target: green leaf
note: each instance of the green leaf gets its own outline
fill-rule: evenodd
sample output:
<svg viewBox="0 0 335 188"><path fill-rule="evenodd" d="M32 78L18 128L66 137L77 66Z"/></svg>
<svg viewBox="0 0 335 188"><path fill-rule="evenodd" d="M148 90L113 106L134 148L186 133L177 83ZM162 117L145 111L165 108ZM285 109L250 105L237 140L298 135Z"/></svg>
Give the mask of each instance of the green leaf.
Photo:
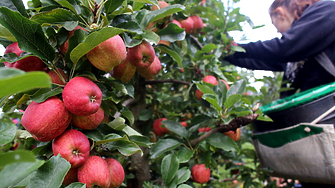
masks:
<svg viewBox="0 0 335 188"><path fill-rule="evenodd" d="M153 112L151 111L153 110L145 109L141 111L139 116L139 120L144 121L145 121L149 120L152 116Z"/></svg>
<svg viewBox="0 0 335 188"><path fill-rule="evenodd" d="M55 2L56 2L61 5L61 6L66 8L72 11L73 13L80 14L81 12L79 5L77 4L75 0L55 0Z"/></svg>
<svg viewBox="0 0 335 188"><path fill-rule="evenodd" d="M14 140L16 133L17 128L16 126L11 119L7 118L4 118L0 119L0 146L4 145L8 143L9 143Z"/></svg>
<svg viewBox="0 0 335 188"><path fill-rule="evenodd" d="M177 187L178 188L193 188L189 185L185 184L182 184Z"/></svg>
<svg viewBox="0 0 335 188"><path fill-rule="evenodd" d="M242 97L242 95L238 94L232 94L234 95L230 95L226 100L224 103L224 105L227 109L231 107L236 103L240 101Z"/></svg>
<svg viewBox="0 0 335 188"><path fill-rule="evenodd" d="M217 48L218 48L218 46L214 44L208 44L204 46L201 51L204 53L209 53L213 50Z"/></svg>
<svg viewBox="0 0 335 188"><path fill-rule="evenodd" d="M109 0L105 3L104 7L107 14L113 13L117 8L121 6L124 1L125 0Z"/></svg>
<svg viewBox="0 0 335 188"><path fill-rule="evenodd" d="M60 25L64 26L66 29L71 31L72 30L77 26L77 22L79 21L76 15L70 11L62 8L56 8L58 9L54 9L48 12L44 12L38 13L31 17L31 20L39 23L42 24ZM70 26L68 29L67 26Z"/></svg>
<svg viewBox="0 0 335 188"><path fill-rule="evenodd" d="M13 187L42 165L44 164L44 160L36 160L35 156L32 152L28 151L24 151L18 150L17 151L9 152L1 154L0 155L1 160L0 165L0 169L2 169L0 173L0 183L1 181L0 188L2 188ZM15 175L13 175L13 172L15 172Z"/></svg>
<svg viewBox="0 0 335 188"><path fill-rule="evenodd" d="M146 147L150 147L152 145L152 141L151 143L149 137L136 135L131 135L133 136L129 136L129 139L133 142L140 146Z"/></svg>
<svg viewBox="0 0 335 188"><path fill-rule="evenodd" d="M125 128L126 127L125 120L125 119L121 117L118 117L116 118L112 121L108 123L108 126L114 129L115 130L121 130Z"/></svg>
<svg viewBox="0 0 335 188"><path fill-rule="evenodd" d="M160 139L152 148L150 152L151 154L151 158L154 159L158 157L159 157L166 152L170 151L176 148L181 145L182 145L182 143L176 140L172 139Z"/></svg>
<svg viewBox="0 0 335 188"><path fill-rule="evenodd" d="M80 183L81 182L76 182L74 183L73 183L69 185L66 187L64 188L86 188L86 184Z"/></svg>
<svg viewBox="0 0 335 188"><path fill-rule="evenodd" d="M62 183L64 178L71 166L70 163L59 155L58 156L54 156L48 161L39 168L38 169L35 174L34 177L31 178L29 184L28 182L27 188L34 188L38 187L49 188L58 188L60 187Z"/></svg>
<svg viewBox="0 0 335 188"><path fill-rule="evenodd" d="M232 45L228 48L231 50L238 52L246 52L245 49L239 46L234 46Z"/></svg>
<svg viewBox="0 0 335 188"><path fill-rule="evenodd" d="M208 143L217 148L219 148L228 151L234 150L238 149L238 147L236 143L230 138L226 136L221 133L215 132L217 133L214 133L207 138L205 139Z"/></svg>
<svg viewBox="0 0 335 188"><path fill-rule="evenodd" d="M30 99L38 103L44 102L47 99L53 96L55 96L62 93L63 89L64 88L58 87L53 89L49 88L42 88L40 89L31 96L30 95Z"/></svg>
<svg viewBox="0 0 335 188"><path fill-rule="evenodd" d="M162 161L161 168L161 172L163 181L166 186L168 186L172 180L173 180L177 173L179 167L179 163L177 158L174 154L170 154L166 156L165 156Z"/></svg>
<svg viewBox="0 0 335 188"><path fill-rule="evenodd" d="M173 14L184 10L186 8L182 5L178 4L174 4L172 5L171 5L161 9L153 11L149 11L151 12L146 16L145 21L147 22L141 22L146 25L144 25L140 24L143 26L147 26L147 24L161 19L168 16Z"/></svg>
<svg viewBox="0 0 335 188"><path fill-rule="evenodd" d="M136 153L141 153L139 154L143 155L143 153L139 146L135 143L130 141L127 136L119 137L115 137L116 135L114 134L112 134L107 136L105 141L100 141L100 143L102 142L109 141L106 145L106 147L110 150L118 150L122 155L126 156L130 156Z"/></svg>
<svg viewBox="0 0 335 188"><path fill-rule="evenodd" d="M122 116L126 117L130 124L130 125L134 125L133 124L135 120L134 119L134 117L132 113L129 109L125 108L123 108L123 109L119 111L122 115Z"/></svg>
<svg viewBox="0 0 335 188"><path fill-rule="evenodd" d="M177 52L173 50L166 46L160 45L157 47L164 53L168 54L172 59L178 63L179 67L183 67L182 64L182 59Z"/></svg>
<svg viewBox="0 0 335 188"><path fill-rule="evenodd" d="M86 39L80 44L74 48L70 54L70 57L73 63L77 63L81 57L82 57L88 53L88 52L101 43L112 37L124 32L125 30L123 29L111 27L107 27L92 33L88 35Z"/></svg>
<svg viewBox="0 0 335 188"><path fill-rule="evenodd" d="M166 120L162 121L162 124L164 124L166 128L178 135L184 138L187 138L188 137L188 133L185 127L183 127L180 123L170 120Z"/></svg>
<svg viewBox="0 0 335 188"><path fill-rule="evenodd" d="M186 182L189 178L190 180L191 174L191 172L189 168L188 167L184 167L180 169L179 169L177 173L178 179L177 185L178 184L180 184Z"/></svg>
<svg viewBox="0 0 335 188"><path fill-rule="evenodd" d="M30 52L39 57L43 59L46 59L52 62L55 56L55 51L53 47L49 44L41 27L41 25L24 17L20 14L18 12L14 12L5 7L0 7L0 24L2 25L11 32L13 36L17 39L20 49L24 51Z"/></svg>
<svg viewBox="0 0 335 188"><path fill-rule="evenodd" d="M28 17L27 12L26 13L25 7L23 3L23 1L19 0L3 0L1 1L0 2L0 7L6 7L13 11L17 11L21 14L26 17Z"/></svg>
<svg viewBox="0 0 335 188"><path fill-rule="evenodd" d="M147 30L146 33L143 34L142 37L149 42L151 42L157 44L158 44L158 43L160 39L160 38L155 32Z"/></svg>
<svg viewBox="0 0 335 188"><path fill-rule="evenodd" d="M186 34L184 30L177 25L173 23L169 23L168 25L161 30L156 33L159 35L161 40L163 40L171 42L180 41L185 39Z"/></svg>
<svg viewBox="0 0 335 188"><path fill-rule="evenodd" d="M0 68L0 89L1 87L0 94L0 98L5 96L14 94L20 92L24 92L32 89L39 88L47 87L51 87L51 82L50 77L47 73L43 72L28 72L26 73L17 69L16 70L12 68Z"/></svg>
<svg viewBox="0 0 335 188"><path fill-rule="evenodd" d="M191 158L194 155L195 151L193 150L189 150L188 148L184 147L180 149L177 152L178 161L181 163L187 163Z"/></svg>
<svg viewBox="0 0 335 188"><path fill-rule="evenodd" d="M0 38L4 38L11 41L16 41L16 39L12 34L10 31L0 24Z"/></svg>
<svg viewBox="0 0 335 188"><path fill-rule="evenodd" d="M126 21L128 22L123 22L117 25L117 27L129 30L131 32L132 32L136 33L140 35L143 34L143 30L139 24L137 22L133 21Z"/></svg>
<svg viewBox="0 0 335 188"><path fill-rule="evenodd" d="M123 129L121 130L124 132L129 136L143 136L135 130L129 126L127 126Z"/></svg>
<svg viewBox="0 0 335 188"><path fill-rule="evenodd" d="M242 95L245 90L246 86L246 81L244 80L239 80L237 81L232 85L231 86L227 93L227 98L228 98L232 95L236 94L240 94Z"/></svg>
<svg viewBox="0 0 335 188"><path fill-rule="evenodd" d="M1 157L0 164L0 170L1 170L7 165L15 163L26 162L35 162L36 160L35 156L32 152L25 150L17 150L15 151L14 151L3 153L0 154L0 159Z"/></svg>

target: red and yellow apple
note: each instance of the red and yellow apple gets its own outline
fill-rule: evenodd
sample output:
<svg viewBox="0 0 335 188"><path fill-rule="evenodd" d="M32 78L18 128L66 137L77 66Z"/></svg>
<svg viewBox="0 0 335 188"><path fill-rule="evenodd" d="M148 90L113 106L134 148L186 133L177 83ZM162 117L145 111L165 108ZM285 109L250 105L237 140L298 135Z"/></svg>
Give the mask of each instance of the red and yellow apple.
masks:
<svg viewBox="0 0 335 188"><path fill-rule="evenodd" d="M194 28L194 22L192 18L190 17L186 18L188 19L179 20L180 24L181 24L181 28L183 28L187 34L191 34L193 32Z"/></svg>
<svg viewBox="0 0 335 188"><path fill-rule="evenodd" d="M209 76L205 76L203 79L203 82L209 83L213 85L218 85L219 82L217 81L219 80L215 79L217 78L211 75L207 75ZM196 89L196 91L195 95L198 100L201 100L202 98L203 93L198 89Z"/></svg>
<svg viewBox="0 0 335 188"><path fill-rule="evenodd" d="M209 181L210 177L210 169L208 168L206 168L205 164L195 164L191 169L191 171L192 177L194 181L201 184L206 183Z"/></svg>
<svg viewBox="0 0 335 188"><path fill-rule="evenodd" d="M92 130L98 127L104 118L104 112L102 108L100 107L97 112L94 113L90 115L86 116L81 116L73 115L72 118L71 123L75 126L82 129L87 130Z"/></svg>
<svg viewBox="0 0 335 188"><path fill-rule="evenodd" d="M91 64L100 70L108 72L110 71L116 66L120 64L126 59L127 55L126 47L124 42L120 36L116 35L101 43L94 48L86 54L87 57Z"/></svg>
<svg viewBox="0 0 335 188"><path fill-rule="evenodd" d="M147 79L154 79L155 75L159 73L161 71L162 67L161 63L158 57L155 54L154 60L149 67L143 67L137 68L138 73L142 76Z"/></svg>
<svg viewBox="0 0 335 188"><path fill-rule="evenodd" d="M148 67L151 65L155 58L155 51L153 47L148 41L144 40L143 39L142 43L136 46L132 47L128 49L128 53L127 57L129 61L130 62L137 68L143 68Z"/></svg>
<svg viewBox="0 0 335 188"><path fill-rule="evenodd" d="M162 121L167 120L167 118L158 118L160 119L156 119L153 123L153 128L156 135L161 136L162 136L170 132L170 130L169 130L165 127L163 127Z"/></svg>
<svg viewBox="0 0 335 188"><path fill-rule="evenodd" d="M127 57L122 63L114 67L114 69L109 73L116 79L121 80L122 83L126 83L130 81L134 76L136 72L136 68L133 64L129 62L128 58Z"/></svg>
<svg viewBox="0 0 335 188"><path fill-rule="evenodd" d="M106 158L105 160L107 163L110 173L111 183L109 187L110 188L116 188L120 186L123 182L125 177L125 174L123 166L115 159L111 158Z"/></svg>
<svg viewBox="0 0 335 188"><path fill-rule="evenodd" d="M65 85L68 78L64 71L62 69L58 68L57 69L58 73L54 70L49 70L45 72L50 76L51 80L52 83L60 85Z"/></svg>

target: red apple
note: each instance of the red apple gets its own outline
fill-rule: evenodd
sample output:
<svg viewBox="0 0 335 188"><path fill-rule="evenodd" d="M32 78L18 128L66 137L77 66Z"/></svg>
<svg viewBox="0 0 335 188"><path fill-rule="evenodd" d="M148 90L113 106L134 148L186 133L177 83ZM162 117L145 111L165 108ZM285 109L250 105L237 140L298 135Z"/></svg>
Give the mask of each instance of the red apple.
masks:
<svg viewBox="0 0 335 188"><path fill-rule="evenodd" d="M86 162L83 166L79 167L78 172L78 181L82 183L86 184L86 188L93 188L97 187L102 188L109 188L111 180L111 176L109 170L107 162L102 158L98 156L90 156Z"/></svg>
<svg viewBox="0 0 335 188"><path fill-rule="evenodd" d="M204 132L209 132L211 129L211 127L200 127L198 130L199 133Z"/></svg>
<svg viewBox="0 0 335 188"><path fill-rule="evenodd" d="M24 113L21 120L21 123L26 130L31 133L35 140L46 142L52 140L58 136L63 133L70 123L71 119L71 114L66 108L62 101L56 97L51 97L41 103L34 102L34 101L29 104Z"/></svg>
<svg viewBox="0 0 335 188"><path fill-rule="evenodd" d="M232 131L224 132L223 134L231 138L236 142L239 140L240 140L241 136L241 132L240 128L237 128L236 131Z"/></svg>
<svg viewBox="0 0 335 188"><path fill-rule="evenodd" d="M203 22L201 18L197 15L192 15L191 17L193 21L193 32L195 33L199 33L203 28Z"/></svg>
<svg viewBox="0 0 335 188"><path fill-rule="evenodd" d="M134 47L128 49L128 53L127 57L132 64L137 68L140 68L149 67L152 63L153 62L156 55L155 56L155 51L151 44L147 41L143 40L144 41L140 44Z"/></svg>
<svg viewBox="0 0 335 188"><path fill-rule="evenodd" d="M226 85L227 91L230 87L229 84L224 80L222 78L221 81Z"/></svg>
<svg viewBox="0 0 335 188"><path fill-rule="evenodd" d="M97 112L101 104L102 98L102 93L99 87L93 82L87 78L83 77L76 77L72 79L65 85L62 95L64 103L67 109L72 113L79 116L87 116Z"/></svg>
<svg viewBox="0 0 335 188"><path fill-rule="evenodd" d="M90 115L86 116L81 116L73 115L72 118L71 123L75 126L82 129L87 130L91 130L97 128L104 118L104 112L102 108L100 107L97 112L94 113Z"/></svg>
<svg viewBox="0 0 335 188"><path fill-rule="evenodd" d="M68 50L68 45L69 47L68 40L72 35L73 35L76 30L80 29L84 31L88 31L80 26L77 26L75 29L69 32L67 40L61 45L60 44L59 50L62 54L66 54L66 53Z"/></svg>
<svg viewBox="0 0 335 188"><path fill-rule="evenodd" d="M166 7L170 5L166 2L164 1L163 1L158 1L159 7L159 9L165 8ZM158 7L156 5L152 5L151 10L153 10L151 11L158 10Z"/></svg>
<svg viewBox="0 0 335 188"><path fill-rule="evenodd" d="M203 79L203 82L209 83L214 85L218 85L218 81L214 76L210 75L207 76L206 75ZM203 93L198 89L196 89L196 91L195 95L198 100L201 100L202 98Z"/></svg>
<svg viewBox="0 0 335 188"><path fill-rule="evenodd" d="M116 188L120 186L123 182L125 177L125 173L122 165L116 160L112 158L106 158L105 161L107 162L111 177L111 183L109 187L110 188Z"/></svg>
<svg viewBox="0 0 335 188"><path fill-rule="evenodd" d="M31 56L27 57L12 63L6 62L4 62L5 66L11 68L16 68L27 72L32 71L44 71L42 70L46 69L46 64L39 58L35 56ZM20 56L22 52L25 52L19 48L18 43L19 42L14 42L6 47L4 54L13 53L14 53L18 56Z"/></svg>
<svg viewBox="0 0 335 188"><path fill-rule="evenodd" d="M184 127L187 127L188 123L185 121L179 123Z"/></svg>
<svg viewBox="0 0 335 188"><path fill-rule="evenodd" d="M59 74L54 70L49 70L45 72L50 76L51 80L52 83L60 85L65 85L68 78L64 71L62 69L58 68L57 69ZM60 78L62 77L63 79Z"/></svg>
<svg viewBox="0 0 335 188"><path fill-rule="evenodd" d="M210 169L208 168L206 168L205 164L195 164L191 169L191 173L194 181L201 184L208 182L210 177Z"/></svg>
<svg viewBox="0 0 335 188"><path fill-rule="evenodd" d="M81 132L77 130L73 129L70 129L65 131L59 136L52 141L52 147L53 153L56 157L59 154L71 164L71 167L78 167L83 165L87 160L89 156L90 152L90 144L88 138Z"/></svg>
<svg viewBox="0 0 335 188"><path fill-rule="evenodd" d="M155 75L159 73L161 71L162 67L161 63L158 57L155 55L154 61L152 63L149 67L139 68L137 70L140 75L147 79L154 79Z"/></svg>
<svg viewBox="0 0 335 188"><path fill-rule="evenodd" d="M74 182L77 182L78 178L77 177L78 168L72 167L71 167L65 176L63 181L62 184L62 185L66 186Z"/></svg>
<svg viewBox="0 0 335 188"><path fill-rule="evenodd" d="M119 80L121 80L122 83L126 83L130 81L134 76L136 72L136 68L133 64L129 62L128 58L126 58L122 63L114 67L114 69L110 72L113 77Z"/></svg>
<svg viewBox="0 0 335 188"><path fill-rule="evenodd" d="M178 21L174 19L174 20L171 21L171 23L173 23L177 25L181 28L182 28L181 23Z"/></svg>
<svg viewBox="0 0 335 188"><path fill-rule="evenodd" d="M91 63L93 65L100 70L108 72L112 70L115 66L120 64L121 63L126 59L127 53L125 44L121 37L117 35L101 43L97 46L87 53L87 57Z"/></svg>
<svg viewBox="0 0 335 188"><path fill-rule="evenodd" d="M189 18L183 20L179 20L180 24L181 24L181 28L183 28L187 34L189 34L193 32L194 28L194 23L192 18L191 17L187 17Z"/></svg>
<svg viewBox="0 0 335 188"><path fill-rule="evenodd" d="M156 135L161 136L162 136L170 132L166 127L162 127L163 123L162 125L162 121L167 120L167 118L158 118L160 119L156 119L153 123L153 128Z"/></svg>

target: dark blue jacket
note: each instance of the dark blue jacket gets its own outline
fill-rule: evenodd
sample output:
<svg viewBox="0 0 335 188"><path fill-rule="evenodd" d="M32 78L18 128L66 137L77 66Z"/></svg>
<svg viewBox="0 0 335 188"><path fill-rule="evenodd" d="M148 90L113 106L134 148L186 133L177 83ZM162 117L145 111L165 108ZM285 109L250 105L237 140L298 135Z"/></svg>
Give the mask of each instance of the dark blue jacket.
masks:
<svg viewBox="0 0 335 188"><path fill-rule="evenodd" d="M237 52L232 55L225 58L226 61L238 66L254 70L260 70L281 71L285 72L284 79L292 82L292 86L295 90L299 89L301 91L334 81L335 81L335 77L330 74L315 60L315 56L324 51L334 65L335 63L335 1L321 1L312 5L306 9L300 18L294 21L290 29L283 33L281 38L275 38L271 40L254 42L246 44L238 44L246 50L246 53L241 52ZM293 62L298 62L303 61L303 65L296 66L292 66ZM296 67L293 71L291 67Z"/></svg>

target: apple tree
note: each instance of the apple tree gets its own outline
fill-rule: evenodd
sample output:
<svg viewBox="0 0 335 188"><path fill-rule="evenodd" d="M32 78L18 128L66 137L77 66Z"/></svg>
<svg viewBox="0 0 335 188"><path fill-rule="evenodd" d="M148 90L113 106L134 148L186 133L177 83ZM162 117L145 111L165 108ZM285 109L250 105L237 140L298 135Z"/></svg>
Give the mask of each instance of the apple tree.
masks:
<svg viewBox="0 0 335 188"><path fill-rule="evenodd" d="M261 114L256 105L266 99L249 83L252 73L238 69L224 60L225 55L244 50L237 46L229 35L230 31L242 30L241 23L248 23L253 27L252 22L233 5L240 0L217 1L213 0L172 0L168 1L142 0L30 0L26 8L21 0L1 0L0 5L0 42L7 49L0 62L0 106L2 110L0 122L0 187L124 187L238 187L275 187L268 174L268 169L261 168L251 141L252 128L250 124ZM261 91L266 95L267 85Z"/></svg>

